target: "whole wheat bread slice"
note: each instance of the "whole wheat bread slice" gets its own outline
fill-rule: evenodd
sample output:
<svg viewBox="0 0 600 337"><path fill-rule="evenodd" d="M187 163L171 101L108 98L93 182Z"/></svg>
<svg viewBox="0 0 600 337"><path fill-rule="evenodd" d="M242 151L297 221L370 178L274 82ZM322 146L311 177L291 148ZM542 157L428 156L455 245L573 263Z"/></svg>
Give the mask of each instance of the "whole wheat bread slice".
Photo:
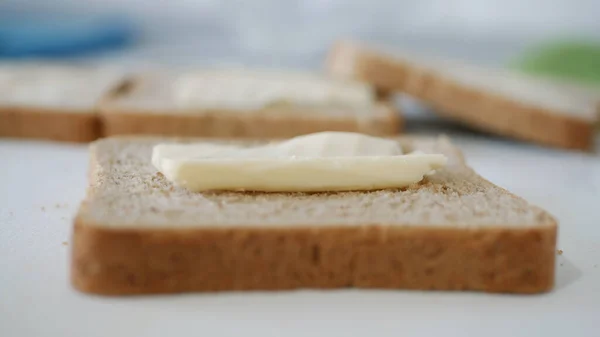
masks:
<svg viewBox="0 0 600 337"><path fill-rule="evenodd" d="M485 180L465 165L461 152L444 138L436 139L406 137L398 140L405 151L420 150L427 153L442 153L449 157L448 166L409 188L358 192L330 193L249 193L231 192L195 193L173 186L151 165L152 146L160 142L177 142L171 139L125 137L100 140L92 145L89 193L75 218L71 262L71 281L82 292L113 295L239 290L276 290L300 288L338 288L342 287L406 289L471 290L494 292L534 293L547 291L553 287L557 224L549 214Z"/></svg>
<svg viewBox="0 0 600 337"><path fill-rule="evenodd" d="M343 41L333 45L327 61L328 70L334 75L359 79L372 83L380 90L402 92L422 100L432 106L437 113L489 132L556 147L587 150L593 147L595 130L598 118L600 95L596 92L554 82L498 70L482 68L456 61L427 58L422 55L387 50L353 42Z"/></svg>
<svg viewBox="0 0 600 337"><path fill-rule="evenodd" d="M101 126L96 114L96 108L100 101L120 85L124 75L115 69L80 66L69 66L50 63L48 64L17 63L0 65L0 137L32 138L62 141L85 142L97 139L101 134Z"/></svg>
<svg viewBox="0 0 600 337"><path fill-rule="evenodd" d="M126 135L150 135L231 138L283 138L323 131L349 131L382 136L397 135L402 127L402 119L398 110L393 104L383 100L379 100L369 107L362 107L326 105L308 106L283 102L262 107L250 107L232 108L228 106L205 106L201 102L191 106L182 106L176 102L174 84L183 76L192 76L194 71L171 73L159 72L140 75L131 81L131 85L127 89L102 103L101 116L104 127L105 136ZM219 89L227 93L229 87L223 87ZM232 92L231 102L237 100Z"/></svg>

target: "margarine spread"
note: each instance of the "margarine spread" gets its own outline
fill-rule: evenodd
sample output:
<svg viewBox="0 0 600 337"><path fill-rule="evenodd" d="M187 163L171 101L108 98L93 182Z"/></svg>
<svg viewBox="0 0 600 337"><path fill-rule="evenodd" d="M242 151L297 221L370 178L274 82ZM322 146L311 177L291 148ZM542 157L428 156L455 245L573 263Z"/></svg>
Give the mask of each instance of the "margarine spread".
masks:
<svg viewBox="0 0 600 337"><path fill-rule="evenodd" d="M302 191L335 191L366 190L404 187L422 180L425 175L444 166L447 160L444 155L418 153L404 154L397 141L373 137L355 133L335 132L324 132L297 137L286 141L251 147L245 147L202 143L198 144L160 144L153 147L152 160L153 164L169 181L192 191L220 190L285 192Z"/></svg>
<svg viewBox="0 0 600 337"><path fill-rule="evenodd" d="M183 107L200 106L207 108L230 108L234 109L263 108L273 104L285 103L289 104L314 106L323 105L336 105L356 107L362 107L369 106L374 103L374 96L372 88L366 84L358 82L338 80L308 73L238 70L216 70L186 75L177 80L174 86L174 94L179 105Z"/></svg>

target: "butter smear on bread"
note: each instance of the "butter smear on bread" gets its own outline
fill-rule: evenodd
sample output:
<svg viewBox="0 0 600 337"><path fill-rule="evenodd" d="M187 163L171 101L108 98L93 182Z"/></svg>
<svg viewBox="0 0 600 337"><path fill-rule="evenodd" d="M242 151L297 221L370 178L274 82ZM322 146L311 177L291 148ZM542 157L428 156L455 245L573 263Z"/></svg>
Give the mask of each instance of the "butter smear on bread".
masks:
<svg viewBox="0 0 600 337"><path fill-rule="evenodd" d="M335 132L324 132L297 137L284 141L251 147L208 143L186 144L159 144L153 148L152 163L168 180L193 192L217 190L281 192L307 192L369 190L389 188L402 188L421 181L425 175L445 166L447 158L441 154L409 153L405 155L397 141L363 135L357 133Z"/></svg>

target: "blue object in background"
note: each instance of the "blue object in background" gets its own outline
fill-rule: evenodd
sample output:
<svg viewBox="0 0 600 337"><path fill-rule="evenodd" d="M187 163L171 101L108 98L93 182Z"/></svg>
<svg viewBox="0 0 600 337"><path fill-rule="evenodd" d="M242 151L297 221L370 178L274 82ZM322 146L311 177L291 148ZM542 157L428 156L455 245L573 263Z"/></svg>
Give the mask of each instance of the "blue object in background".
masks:
<svg viewBox="0 0 600 337"><path fill-rule="evenodd" d="M71 56L98 51L122 47L132 42L135 36L133 24L124 18L115 16L101 17L59 16L46 15L42 16L22 15L0 15L0 58L39 57L52 57Z"/></svg>

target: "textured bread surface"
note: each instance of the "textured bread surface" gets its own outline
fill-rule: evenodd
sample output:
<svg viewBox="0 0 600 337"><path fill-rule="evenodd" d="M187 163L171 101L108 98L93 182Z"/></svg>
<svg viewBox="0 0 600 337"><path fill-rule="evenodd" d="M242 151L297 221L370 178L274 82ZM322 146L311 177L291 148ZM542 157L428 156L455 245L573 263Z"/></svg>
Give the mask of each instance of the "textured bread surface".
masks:
<svg viewBox="0 0 600 337"><path fill-rule="evenodd" d="M348 131L383 136L395 135L400 132L403 122L399 112L391 103L381 100L369 107L355 107L328 105L318 106L303 106L282 102L258 108L237 109L195 106L183 106L176 102L171 91L169 78L147 75L132 82L128 89L103 102L101 106L101 116L105 136L126 135L154 135L222 138L285 138L305 134L324 131Z"/></svg>
<svg viewBox="0 0 600 337"><path fill-rule="evenodd" d="M568 86L501 71L476 67L451 61L426 60L421 56L386 51L351 42L343 41L333 46L327 61L328 70L338 76L354 78L372 83L382 92L391 91L402 92L418 98L431 105L437 113L452 118L479 129L545 145L564 148L587 150L593 147L595 130L600 109L595 105L599 100L597 95L591 95L587 92Z"/></svg>
<svg viewBox="0 0 600 337"><path fill-rule="evenodd" d="M53 64L36 64L25 62L0 66L0 137L29 138L78 142L88 142L96 139L101 136L101 126L96 114L96 109L101 100L110 94L113 89L119 86L123 78L122 73L114 69L77 66L69 66Z"/></svg>
<svg viewBox="0 0 600 337"><path fill-rule="evenodd" d="M149 163L153 144L177 140L127 137L100 140L91 146L90 190L74 222L71 274L73 286L84 292L115 295L199 291L248 290L273 290L303 288L335 288L342 287L457 290L528 293L548 291L553 285L557 224L549 214L483 179L466 166L460 152L445 139L402 138L398 140L406 150L420 150L427 153L443 153L449 157L448 166L409 188L360 192L326 193L251 193L229 192L194 193L172 185Z"/></svg>

